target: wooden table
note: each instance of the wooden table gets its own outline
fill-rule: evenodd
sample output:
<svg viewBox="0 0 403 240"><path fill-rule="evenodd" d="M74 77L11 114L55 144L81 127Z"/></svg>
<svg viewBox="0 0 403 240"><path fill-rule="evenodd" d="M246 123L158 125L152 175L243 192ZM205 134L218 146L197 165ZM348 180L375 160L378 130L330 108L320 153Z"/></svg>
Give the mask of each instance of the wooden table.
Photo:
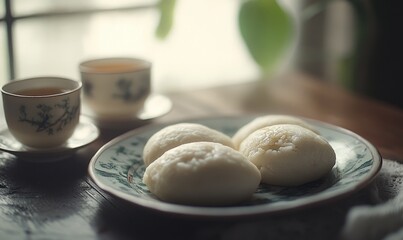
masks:
<svg viewBox="0 0 403 240"><path fill-rule="evenodd" d="M0 152L0 239L152 239L162 237L173 239L241 239L245 236L255 239L280 236L287 240L297 236L297 239L335 239L343 225L345 214L354 205L368 203L366 196L369 192L365 189L346 199L342 199L330 207L327 205L269 217L218 220L181 218L153 213L111 196L99 189L89 178L87 174L88 163L96 150L119 133L111 132L102 134L96 142L81 150L72 158L53 163L36 164L20 161L12 155ZM399 109L349 92L300 73L293 73L271 81L250 83L169 95L173 102L173 108L171 112L153 123L181 121L191 118L214 116L236 116L248 114L263 114L278 113L291 114L320 120L346 128L364 137L377 147L384 158L403 162L403 111ZM304 223L310 232L308 237L302 231L287 232L287 225L279 231L278 224L275 233L270 226L281 220L291 224ZM311 219L329 219L329 216L336 216L326 226L326 221L319 227L327 227L325 235L314 226L309 227Z"/></svg>

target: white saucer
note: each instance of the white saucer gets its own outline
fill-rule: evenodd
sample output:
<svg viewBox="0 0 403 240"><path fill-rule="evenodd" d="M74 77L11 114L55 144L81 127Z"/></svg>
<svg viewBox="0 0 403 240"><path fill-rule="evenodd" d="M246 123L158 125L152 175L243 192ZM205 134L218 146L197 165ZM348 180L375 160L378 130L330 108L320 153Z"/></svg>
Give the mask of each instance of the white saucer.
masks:
<svg viewBox="0 0 403 240"><path fill-rule="evenodd" d="M171 100L167 97L163 95L157 94L151 94L147 99L142 110L140 110L138 114L133 116L129 118L98 118L84 103L83 110L83 114L91 118L99 128L104 129L127 129L136 126L140 126L148 121L162 116L168 113L172 108L172 104Z"/></svg>
<svg viewBox="0 0 403 240"><path fill-rule="evenodd" d="M75 130L71 138L63 145L54 148L40 149L28 147L23 145L14 138L11 134L6 126L0 130L0 151L8 152L16 156L25 160L29 160L35 162L47 162L60 160L69 157L79 149L91 143L97 139L99 135L99 130L88 118L81 116L80 121Z"/></svg>

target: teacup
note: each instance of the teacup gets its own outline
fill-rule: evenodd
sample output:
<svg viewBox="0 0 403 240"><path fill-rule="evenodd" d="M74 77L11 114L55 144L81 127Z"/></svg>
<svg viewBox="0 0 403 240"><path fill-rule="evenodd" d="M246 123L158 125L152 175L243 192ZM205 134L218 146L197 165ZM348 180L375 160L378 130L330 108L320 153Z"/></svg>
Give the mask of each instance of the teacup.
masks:
<svg viewBox="0 0 403 240"><path fill-rule="evenodd" d="M150 95L151 85L151 63L143 59L129 58L105 58L89 60L80 63L79 68L81 75L81 80L83 84L83 101L97 119L129 119L134 117L142 109L146 99Z"/></svg>
<svg viewBox="0 0 403 240"><path fill-rule="evenodd" d="M80 115L80 110L81 82L70 79L58 77L46 76L17 80L13 80L3 85L2 89L3 105L5 117L9 131L14 136L16 140L29 147L36 148L50 148L59 146L65 143L72 135L79 121Z"/></svg>

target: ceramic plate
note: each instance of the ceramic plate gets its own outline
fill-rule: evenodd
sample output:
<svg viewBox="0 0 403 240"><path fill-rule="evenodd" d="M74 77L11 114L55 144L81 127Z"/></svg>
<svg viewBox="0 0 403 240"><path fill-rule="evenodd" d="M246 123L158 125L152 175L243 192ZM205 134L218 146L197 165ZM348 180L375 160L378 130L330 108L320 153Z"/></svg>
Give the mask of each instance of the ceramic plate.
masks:
<svg viewBox="0 0 403 240"><path fill-rule="evenodd" d="M358 135L342 128L320 122L307 119L329 142L336 152L336 164L331 173L319 180L297 187L278 187L261 184L250 201L235 206L221 207L205 207L189 206L167 203L159 200L149 192L142 179L145 168L142 158L142 150L149 137L166 125L159 125L144 127L127 133L109 142L96 153L89 164L89 173L93 180L100 188L113 195L143 207L171 214L211 217L219 217L240 216L276 213L319 204L354 192L364 187L373 179L380 169L382 160L378 152L373 145ZM254 118L250 117L224 118L203 119L188 121L202 124L223 132L231 136L242 126Z"/></svg>
<svg viewBox="0 0 403 240"><path fill-rule="evenodd" d="M58 147L47 149L39 149L27 147L23 145L14 138L9 131L7 127L0 129L0 151L8 152L24 160L27 160L35 162L45 162L61 160L70 156L74 153L79 149L91 143L97 139L99 135L99 130L88 118L81 116L80 121L75 130L73 134L64 145Z"/></svg>
<svg viewBox="0 0 403 240"><path fill-rule="evenodd" d="M150 120L160 117L166 114L170 111L172 107L172 103L170 99L163 95L157 94L153 94L146 100L143 109L141 109L139 113L130 118L126 119L105 118L101 119L96 117L87 106L83 106L83 113L93 119L97 126L103 129L127 129L142 125L143 125Z"/></svg>

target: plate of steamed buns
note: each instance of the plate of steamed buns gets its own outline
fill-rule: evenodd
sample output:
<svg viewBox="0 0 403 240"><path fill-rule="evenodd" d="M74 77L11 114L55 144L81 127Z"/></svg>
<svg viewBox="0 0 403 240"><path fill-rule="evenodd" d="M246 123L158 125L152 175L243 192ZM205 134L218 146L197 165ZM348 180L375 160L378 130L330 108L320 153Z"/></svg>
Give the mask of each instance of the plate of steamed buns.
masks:
<svg viewBox="0 0 403 240"><path fill-rule="evenodd" d="M382 162L380 155L374 146L362 137L346 129L315 120L289 115L270 114L260 116L222 117L190 120L161 125L152 125L133 130L114 139L102 147L93 157L89 166L89 173L94 182L106 192L145 208L165 213L194 216L222 217L254 215L275 213L297 209L327 202L354 193L371 182L380 169Z"/></svg>

